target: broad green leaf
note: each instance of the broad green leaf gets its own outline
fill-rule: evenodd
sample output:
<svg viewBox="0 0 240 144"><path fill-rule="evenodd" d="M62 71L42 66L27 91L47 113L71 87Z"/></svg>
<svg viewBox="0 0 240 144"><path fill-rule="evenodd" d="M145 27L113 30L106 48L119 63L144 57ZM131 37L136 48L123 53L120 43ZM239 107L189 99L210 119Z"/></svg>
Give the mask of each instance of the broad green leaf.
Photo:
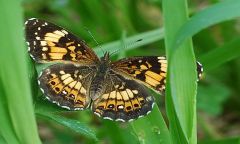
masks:
<svg viewBox="0 0 240 144"><path fill-rule="evenodd" d="M192 44L190 38L186 41L177 49L173 48L173 44L177 33L181 27L188 19L187 2L186 0L181 0L177 1L173 0L163 0L163 6L165 37L165 43L168 61L168 70L166 94L166 99L167 113L169 120L170 131L173 144L178 143L185 144L183 143L195 144L197 143L196 122L196 87L197 89L196 80L197 76L196 73L196 69L195 56L194 56Z"/></svg>
<svg viewBox="0 0 240 144"><path fill-rule="evenodd" d="M21 5L21 1L13 0L7 1L0 1L1 8L0 11L0 17L1 21L0 26L0 54L1 68L0 72L1 88L1 110L3 113L1 120L0 125L3 125L0 130L5 141L8 143L40 144L41 143L38 134L32 101L32 97L31 93L30 84L29 74L31 70L27 68L29 63L27 53L27 49L24 44L23 18Z"/></svg>

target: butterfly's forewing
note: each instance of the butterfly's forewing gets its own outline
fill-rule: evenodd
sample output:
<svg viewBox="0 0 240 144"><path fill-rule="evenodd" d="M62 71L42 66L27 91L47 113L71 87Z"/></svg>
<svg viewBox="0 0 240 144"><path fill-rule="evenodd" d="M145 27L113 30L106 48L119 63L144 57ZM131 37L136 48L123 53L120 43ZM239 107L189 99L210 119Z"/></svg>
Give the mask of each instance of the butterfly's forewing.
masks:
<svg viewBox="0 0 240 144"><path fill-rule="evenodd" d="M147 56L143 57L135 57L122 59L118 61L112 63L112 68L117 72L126 76L137 80L149 87L161 93L162 94L164 94L166 81L167 67L167 62L166 57L150 56ZM203 70L202 65L198 62L197 61L197 66L198 78L200 78Z"/></svg>
<svg viewBox="0 0 240 144"><path fill-rule="evenodd" d="M38 80L40 88L46 96L48 100L59 105L59 106L72 110L81 110L87 108L89 105L91 100L89 96L88 95L88 90L92 79L95 72L95 68L94 67L82 66L78 66L71 64L55 64L50 66L44 70L43 71Z"/></svg>
<svg viewBox="0 0 240 144"><path fill-rule="evenodd" d="M105 91L102 96L92 102L92 109L96 115L97 115L104 118L104 119L108 119L118 121L130 121L134 119L136 119L145 115L149 113L152 109L154 101L154 99L147 91L143 86L134 80L124 78L124 77L120 75L113 72L107 77L106 82L107 88Z"/></svg>
<svg viewBox="0 0 240 144"><path fill-rule="evenodd" d="M116 62L113 62L112 65L113 70L119 73L123 74L128 77L130 76L131 77L154 89L161 93L163 93L165 89L166 77L167 65L167 61L165 57L149 56L145 56L147 57L135 57L122 59Z"/></svg>
<svg viewBox="0 0 240 144"><path fill-rule="evenodd" d="M33 18L28 20L25 23L26 39L28 46L28 50L30 54L30 55L36 62L40 62L43 63L55 61L62 62L77 62L81 64L86 64L93 63L99 60L95 53L81 40L69 32L60 27L48 22L38 19Z"/></svg>

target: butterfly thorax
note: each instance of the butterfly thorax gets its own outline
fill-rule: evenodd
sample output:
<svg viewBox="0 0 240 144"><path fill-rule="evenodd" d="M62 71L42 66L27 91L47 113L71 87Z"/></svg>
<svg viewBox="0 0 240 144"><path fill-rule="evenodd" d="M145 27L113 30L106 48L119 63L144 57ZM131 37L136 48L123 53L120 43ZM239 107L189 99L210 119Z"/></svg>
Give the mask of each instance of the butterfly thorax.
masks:
<svg viewBox="0 0 240 144"><path fill-rule="evenodd" d="M100 60L98 64L97 62L96 69L96 73L91 83L89 90L89 92L91 99L95 100L96 99L100 96L102 95L105 90L106 86L106 80L109 72L110 66L109 54L107 51L101 59Z"/></svg>

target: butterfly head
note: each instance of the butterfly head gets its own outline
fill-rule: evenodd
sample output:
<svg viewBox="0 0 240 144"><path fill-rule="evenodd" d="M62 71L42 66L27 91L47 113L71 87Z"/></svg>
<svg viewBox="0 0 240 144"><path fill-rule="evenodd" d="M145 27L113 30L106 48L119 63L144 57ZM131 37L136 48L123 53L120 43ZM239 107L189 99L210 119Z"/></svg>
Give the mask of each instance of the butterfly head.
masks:
<svg viewBox="0 0 240 144"><path fill-rule="evenodd" d="M102 58L101 56L101 61L106 63L110 62L110 56L109 52L105 52L104 56Z"/></svg>

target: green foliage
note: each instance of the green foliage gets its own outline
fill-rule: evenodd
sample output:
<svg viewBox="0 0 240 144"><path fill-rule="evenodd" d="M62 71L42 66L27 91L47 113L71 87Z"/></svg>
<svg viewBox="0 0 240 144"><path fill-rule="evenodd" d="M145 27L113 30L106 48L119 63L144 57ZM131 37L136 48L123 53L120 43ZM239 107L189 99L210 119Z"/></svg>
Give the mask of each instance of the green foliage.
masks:
<svg viewBox="0 0 240 144"><path fill-rule="evenodd" d="M0 80L0 109L1 113L0 124L0 133L3 140L7 143L19 144L22 143L41 143L38 136L32 101L30 85L28 76L30 69L28 68L29 62L23 40L24 34L22 30L23 18L22 13L22 9L20 6L20 1L9 0L11 1L0 1L1 8L0 13L1 22L0 27L1 34L0 35L0 59L1 63Z"/></svg>
<svg viewBox="0 0 240 144"><path fill-rule="evenodd" d="M56 0L46 1L39 0L37 1L25 0L21 3L23 11L20 6L20 1L11 0L7 2L1 1L0 16L1 20L0 27L0 59L1 63L0 76L0 143L41 143L38 136L39 134L43 143L133 143L170 144L181 143L194 144L198 142L202 144L227 143L239 143L239 132L236 128L240 125L234 122L239 121L240 99L240 63L239 58L240 54L239 47L240 43L239 32L240 1L228 0L217 2L213 0L201 2L181 0L163 0L162 4L158 1L130 1L124 0L120 2L116 0L106 1L91 0L87 1ZM156 100L156 105L150 114L138 120L128 123L111 122L97 117L89 110L77 112L69 112L47 101L39 90L36 80L39 72L49 65L35 64L29 60L23 38L23 25L22 10L27 18L36 17L50 21L64 27L86 41L96 52L98 56L102 56L102 50L114 53L113 59L139 55L166 55L168 59L168 72L166 96L160 96L156 93L152 92ZM197 76L196 69L195 56L203 65L204 70L203 79L197 85L196 80ZM86 26L101 45L97 45L85 29ZM34 111L38 122L39 132L37 134L36 122ZM237 131L237 135L232 135L232 131ZM192 16L188 18L188 10ZM236 138L227 138L231 135ZM69 133L70 129L74 133ZM213 121L207 119L215 119Z"/></svg>

